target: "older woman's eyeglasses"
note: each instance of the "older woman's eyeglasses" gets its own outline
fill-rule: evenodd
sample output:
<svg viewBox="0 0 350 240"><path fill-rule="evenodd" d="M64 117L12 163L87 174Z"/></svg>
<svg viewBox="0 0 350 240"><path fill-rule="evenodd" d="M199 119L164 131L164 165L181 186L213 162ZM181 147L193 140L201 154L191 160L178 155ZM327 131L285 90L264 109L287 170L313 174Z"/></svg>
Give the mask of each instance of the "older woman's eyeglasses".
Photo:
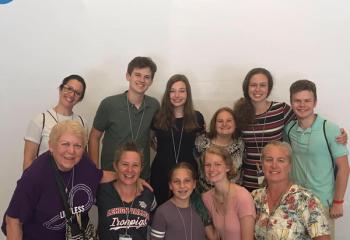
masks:
<svg viewBox="0 0 350 240"><path fill-rule="evenodd" d="M74 93L76 96L81 97L82 95L82 93L81 93L68 85L64 85L62 89L64 93Z"/></svg>

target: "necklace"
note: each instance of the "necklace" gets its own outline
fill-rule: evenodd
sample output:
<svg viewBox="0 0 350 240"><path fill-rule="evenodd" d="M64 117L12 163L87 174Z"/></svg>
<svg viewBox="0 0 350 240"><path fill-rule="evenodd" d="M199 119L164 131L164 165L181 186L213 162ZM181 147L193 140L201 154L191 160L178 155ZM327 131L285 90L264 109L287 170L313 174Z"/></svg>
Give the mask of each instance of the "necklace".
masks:
<svg viewBox="0 0 350 240"><path fill-rule="evenodd" d="M179 216L182 222L185 234L185 239L188 240L189 240L187 234L187 230L184 218L179 209L176 205L174 202L174 204L177 210ZM192 217L192 210L191 205L189 206L190 210L190 240L192 240L192 228L193 230L192 225L193 224Z"/></svg>
<svg viewBox="0 0 350 240"><path fill-rule="evenodd" d="M267 115L272 105L272 102L270 105L264 114L265 114L263 123L262 132L261 130L262 135L260 140L260 144L258 144L256 133L258 130L255 129L254 124L252 124L252 127L254 138L255 143L258 155L259 155L259 162L256 162L257 174L256 174L258 178L258 183L259 185L263 184L264 178L263 172L262 171L260 167L261 161L261 152L264 146L264 140L266 121Z"/></svg>
<svg viewBox="0 0 350 240"><path fill-rule="evenodd" d="M144 99L142 104L140 108L143 106L144 106L144 110L143 108L141 118L139 125L137 129L136 135L134 138L134 134L132 124L130 113L129 101L127 95L126 96L126 101L128 113L129 123L131 133L132 141L136 141L139 135L140 130L143 120L145 109L145 99Z"/></svg>
<svg viewBox="0 0 350 240"><path fill-rule="evenodd" d="M213 191L213 204L217 213L222 215L225 216L228 199L230 192L231 186L230 188L230 183L229 183L227 192L223 194L223 196L222 200L219 200L217 196L219 195L214 193Z"/></svg>
<svg viewBox="0 0 350 240"><path fill-rule="evenodd" d="M127 228L125 228L125 236L128 236L128 233L127 232L130 227L131 221L129 221L129 217L131 210L131 209L136 198L136 191L138 190L135 190L135 196L130 205L127 212L126 216ZM117 187L118 186L115 186L116 190L119 195L121 201L124 209L127 209L125 205L123 200L122 199L121 195L118 190Z"/></svg>
<svg viewBox="0 0 350 240"><path fill-rule="evenodd" d="M226 212L227 212L229 193L230 195L231 184L229 183L227 192L223 195L223 199L224 200L220 201L216 198L213 190L213 206L218 215L218 216L222 215L224 224L223 231L223 235L225 236L220 236L221 238L219 239L225 240L226 238L226 233L225 235L226 229ZM219 235L221 235L220 233Z"/></svg>
<svg viewBox="0 0 350 240"><path fill-rule="evenodd" d="M181 130L179 142L178 147L176 152L175 140L174 137L173 128L171 128L172 141L174 153L175 161L177 165L178 161L181 145L183 133L184 127L184 123L182 123L182 128Z"/></svg>

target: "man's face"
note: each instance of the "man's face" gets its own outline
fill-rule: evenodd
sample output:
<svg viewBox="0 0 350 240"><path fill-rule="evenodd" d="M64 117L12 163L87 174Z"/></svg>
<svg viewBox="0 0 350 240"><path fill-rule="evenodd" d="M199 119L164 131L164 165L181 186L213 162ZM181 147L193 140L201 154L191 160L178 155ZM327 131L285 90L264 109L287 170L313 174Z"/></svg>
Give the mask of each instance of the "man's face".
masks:
<svg viewBox="0 0 350 240"><path fill-rule="evenodd" d="M314 113L314 109L316 106L316 101L313 92L306 90L304 90L293 94L291 100L291 105L294 112L299 120L308 119L306 118L313 117Z"/></svg>
<svg viewBox="0 0 350 240"><path fill-rule="evenodd" d="M129 82L129 91L138 94L144 94L152 83L152 73L150 69L151 68L145 67L147 68L134 68L131 74L127 73L126 77Z"/></svg>

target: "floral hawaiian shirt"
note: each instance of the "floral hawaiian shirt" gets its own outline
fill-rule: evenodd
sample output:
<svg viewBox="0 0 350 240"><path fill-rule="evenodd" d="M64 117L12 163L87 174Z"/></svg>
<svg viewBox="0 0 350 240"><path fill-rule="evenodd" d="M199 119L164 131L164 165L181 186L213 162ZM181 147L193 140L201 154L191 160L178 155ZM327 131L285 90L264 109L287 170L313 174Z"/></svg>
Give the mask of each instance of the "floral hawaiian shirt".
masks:
<svg viewBox="0 0 350 240"><path fill-rule="evenodd" d="M255 228L255 239L260 240L264 239L273 240L285 240L289 239L298 240L304 240L311 239L318 236L328 235L330 234L327 219L324 213L323 208L320 202L311 192L306 189L294 184L289 189L281 198L279 204L275 209L271 211L268 206L267 199L267 194L266 187L253 191L252 195L255 202L256 210L257 214Z"/></svg>

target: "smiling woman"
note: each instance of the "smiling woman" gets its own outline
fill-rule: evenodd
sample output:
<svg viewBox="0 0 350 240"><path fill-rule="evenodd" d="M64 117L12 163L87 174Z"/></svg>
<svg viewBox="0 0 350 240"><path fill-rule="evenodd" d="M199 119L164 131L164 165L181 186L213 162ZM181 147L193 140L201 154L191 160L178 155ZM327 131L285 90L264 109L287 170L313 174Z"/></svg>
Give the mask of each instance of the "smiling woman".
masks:
<svg viewBox="0 0 350 240"><path fill-rule="evenodd" d="M66 226L71 226L69 222L80 223L79 228L84 232L89 223L88 212L94 202L96 195L97 187L103 175L102 171L96 168L92 161L83 153L87 142L87 138L85 130L78 121L70 120L66 120L55 125L52 129L49 139L49 151L39 156L27 170L25 170L22 176L17 183L17 186L5 215L5 221L1 229L7 234L7 239L46 239L59 240L66 239ZM68 210L65 210L64 201L70 210L72 216L68 216ZM89 233L93 234L93 230Z"/></svg>
<svg viewBox="0 0 350 240"><path fill-rule="evenodd" d="M70 75L63 79L63 80L59 87L59 99L56 106L38 115L30 121L24 139L25 140L24 151L23 170L27 169L32 163L35 158L48 150L48 142L51 129L58 123L67 120L78 120L87 132L86 121L81 116L74 113L73 108L77 103L83 100L85 94L86 86L84 79L78 75Z"/></svg>
<svg viewBox="0 0 350 240"><path fill-rule="evenodd" d="M291 159L292 153L290 145L286 142L272 141L263 148L262 153L262 166L268 186L251 192L254 200L257 212L257 217L255 225L255 239L304 239L325 240L330 239L330 234L328 222L324 211L320 201L308 190L296 184L293 184L289 178L292 167Z"/></svg>
<svg viewBox="0 0 350 240"><path fill-rule="evenodd" d="M126 239L141 240L146 239L147 229L150 219L150 212L154 210L156 206L154 194L150 190L145 189L138 195L137 186L137 182L140 178L140 174L143 166L143 157L142 152L133 142L129 142L119 148L115 155L114 168L118 176L116 181L103 184L101 184L97 195L97 201L99 221L99 227L98 232L100 239Z"/></svg>

